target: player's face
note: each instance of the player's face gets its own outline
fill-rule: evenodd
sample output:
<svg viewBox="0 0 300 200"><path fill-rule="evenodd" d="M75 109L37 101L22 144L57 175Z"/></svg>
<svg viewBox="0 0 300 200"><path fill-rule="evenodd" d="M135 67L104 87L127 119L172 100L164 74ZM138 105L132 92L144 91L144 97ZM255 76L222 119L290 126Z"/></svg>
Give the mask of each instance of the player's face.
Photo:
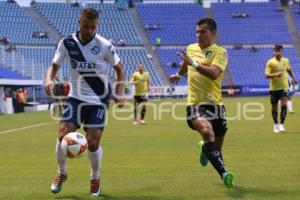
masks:
<svg viewBox="0 0 300 200"><path fill-rule="evenodd" d="M85 17L81 16L79 22L80 36L82 37L79 39L84 40L81 42L84 42L90 40L95 34L97 29L98 21L100 19L94 19L92 20Z"/></svg>
<svg viewBox="0 0 300 200"><path fill-rule="evenodd" d="M144 66L142 65L138 65L137 67L139 72L142 73L144 70Z"/></svg>
<svg viewBox="0 0 300 200"><path fill-rule="evenodd" d="M214 40L215 32L210 31L207 24L202 24L198 26L197 24L196 29L196 33L197 41L199 45L202 49L207 47L211 45L212 44Z"/></svg>
<svg viewBox="0 0 300 200"><path fill-rule="evenodd" d="M281 59L283 54L283 51L281 50L276 50L274 51L274 55L277 59Z"/></svg>

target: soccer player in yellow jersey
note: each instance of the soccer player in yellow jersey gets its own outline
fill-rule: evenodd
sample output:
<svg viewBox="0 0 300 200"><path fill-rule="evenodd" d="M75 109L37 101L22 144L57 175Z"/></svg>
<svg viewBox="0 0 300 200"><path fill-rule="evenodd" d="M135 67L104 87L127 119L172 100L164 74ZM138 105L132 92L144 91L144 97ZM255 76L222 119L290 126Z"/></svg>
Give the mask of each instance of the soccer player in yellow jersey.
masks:
<svg viewBox="0 0 300 200"><path fill-rule="evenodd" d="M181 51L178 54L183 61L179 70L175 75L171 75L168 79L172 82L177 82L187 71L188 75L187 121L190 128L200 133L204 141L200 141L201 150L200 153L200 162L202 166L206 166L209 161L219 174L224 184L228 188L232 188L234 185L234 174L226 169L221 152L225 134L227 130L227 125L226 121L225 108L223 104L221 92L221 86L222 78L228 62L227 53L225 49L215 44L214 40L217 32L217 26L215 21L210 18L205 18L198 21L196 28L197 43L192 44L187 47L187 52Z"/></svg>
<svg viewBox="0 0 300 200"><path fill-rule="evenodd" d="M133 73L131 79L131 83L135 85L134 104L134 125L137 125L138 123L138 119L137 117L138 107L141 103L142 105L140 122L143 126L145 123L146 106L145 102L147 102L148 94L148 93L150 89L150 76L148 72L144 70L144 65L142 64L138 64L137 67L137 71Z"/></svg>
<svg viewBox="0 0 300 200"><path fill-rule="evenodd" d="M288 93L289 86L288 79L288 74L292 78L291 83L296 86L297 82L294 76L291 69L288 59L283 57L283 45L277 44L274 48L274 57L270 59L267 63L265 71L265 75L270 81L270 87L269 87L271 99L272 111L272 115L274 123L274 132L276 133L285 132L284 123L286 117L287 109L287 102L289 94ZM281 103L280 124L278 124L277 116L278 114L278 105L279 99Z"/></svg>

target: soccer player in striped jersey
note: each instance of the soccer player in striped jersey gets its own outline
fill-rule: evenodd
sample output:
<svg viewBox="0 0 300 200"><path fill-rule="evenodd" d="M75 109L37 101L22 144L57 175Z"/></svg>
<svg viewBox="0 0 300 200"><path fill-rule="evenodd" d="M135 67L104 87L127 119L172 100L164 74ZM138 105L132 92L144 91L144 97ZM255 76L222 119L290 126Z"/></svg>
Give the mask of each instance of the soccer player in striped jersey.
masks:
<svg viewBox="0 0 300 200"><path fill-rule="evenodd" d="M55 76L64 59L67 58L70 62L70 77L68 77L71 85L71 89L64 112L63 110L62 118L59 124L58 136L56 146L56 154L58 166L58 173L54 181L51 186L51 192L58 193L62 188L63 183L67 178L67 171L66 167L67 161L67 157L62 153L61 144L62 139L67 133L76 131L82 124L85 131L88 143L88 156L91 168L91 172L90 193L92 197L96 197L100 195L100 173L102 154L102 150L100 143L106 121L106 114L110 92L108 84L108 72L111 67L116 71L117 81L121 82L125 80L123 67L113 45L109 41L98 34L96 32L99 21L99 15L98 11L92 8L86 8L81 11L79 19L79 31L62 39L57 47L52 64L49 68L45 80L45 90L50 95L54 94L53 81ZM122 98L124 90L122 83L116 85L115 92L116 100L121 106L123 102Z"/></svg>
<svg viewBox="0 0 300 200"><path fill-rule="evenodd" d="M217 31L217 26L215 21L210 18L205 18L198 21L196 28L197 43L189 45L186 52L181 50L178 54L183 61L179 70L176 74L170 76L169 79L172 82L177 82L186 72L188 75L187 122L190 128L200 133L204 141L200 141L201 150L200 151L200 162L202 166L206 166L209 161L219 174L224 184L228 188L232 188L234 185L234 174L228 171L223 160L222 154L221 152L227 128L225 109L222 98L221 89L221 84L225 69L226 69L228 60L227 55L227 51L222 47L215 44L215 38Z"/></svg>

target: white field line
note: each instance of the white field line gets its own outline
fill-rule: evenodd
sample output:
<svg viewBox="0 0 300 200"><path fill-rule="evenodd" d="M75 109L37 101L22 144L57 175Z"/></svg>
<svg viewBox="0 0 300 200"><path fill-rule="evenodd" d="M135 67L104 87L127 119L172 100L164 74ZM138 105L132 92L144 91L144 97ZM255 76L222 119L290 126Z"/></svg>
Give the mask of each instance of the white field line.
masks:
<svg viewBox="0 0 300 200"><path fill-rule="evenodd" d="M18 128L10 129L8 130L0 131L0 135L4 135L4 134L16 132L28 129L36 128L42 126L48 125L56 123L59 123L57 122L48 122L46 123L41 123L33 125L26 126Z"/></svg>

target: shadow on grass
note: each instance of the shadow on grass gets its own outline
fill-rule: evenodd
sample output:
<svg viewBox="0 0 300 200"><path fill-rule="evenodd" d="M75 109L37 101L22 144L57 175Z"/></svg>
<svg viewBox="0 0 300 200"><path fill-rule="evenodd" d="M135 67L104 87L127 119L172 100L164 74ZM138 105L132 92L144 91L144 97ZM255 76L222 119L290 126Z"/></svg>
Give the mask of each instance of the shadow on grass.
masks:
<svg viewBox="0 0 300 200"><path fill-rule="evenodd" d="M146 196L141 196L129 197L131 196L123 197L115 197L106 195L102 195L101 198L101 200L183 200L183 198L177 197L162 197Z"/></svg>
<svg viewBox="0 0 300 200"><path fill-rule="evenodd" d="M131 197L129 196L125 197L119 196L121 197L116 197L103 194L98 198L96 199L101 200L183 200L183 198L177 197L162 197L144 196L139 196ZM72 196L74 195L70 196L63 196L57 197L54 199L75 200L89 200L94 199L96 198L86 197Z"/></svg>
<svg viewBox="0 0 300 200"><path fill-rule="evenodd" d="M70 200L89 200L92 198L88 197L81 197L73 195L71 196L72 195L68 196L65 196L55 197L55 199Z"/></svg>
<svg viewBox="0 0 300 200"><path fill-rule="evenodd" d="M253 196L254 195L256 196L252 198L254 198L258 199L262 197L267 198L276 199L280 199L280 197L299 197L300 195L300 191L296 191L276 190L269 190L261 188L245 187L239 186L237 186L232 189L227 191L227 195L233 198L237 199L241 199L245 198L249 195Z"/></svg>
<svg viewBox="0 0 300 200"><path fill-rule="evenodd" d="M283 136L285 134L300 134L300 131L290 131L289 130L285 131L283 134L282 132Z"/></svg>

